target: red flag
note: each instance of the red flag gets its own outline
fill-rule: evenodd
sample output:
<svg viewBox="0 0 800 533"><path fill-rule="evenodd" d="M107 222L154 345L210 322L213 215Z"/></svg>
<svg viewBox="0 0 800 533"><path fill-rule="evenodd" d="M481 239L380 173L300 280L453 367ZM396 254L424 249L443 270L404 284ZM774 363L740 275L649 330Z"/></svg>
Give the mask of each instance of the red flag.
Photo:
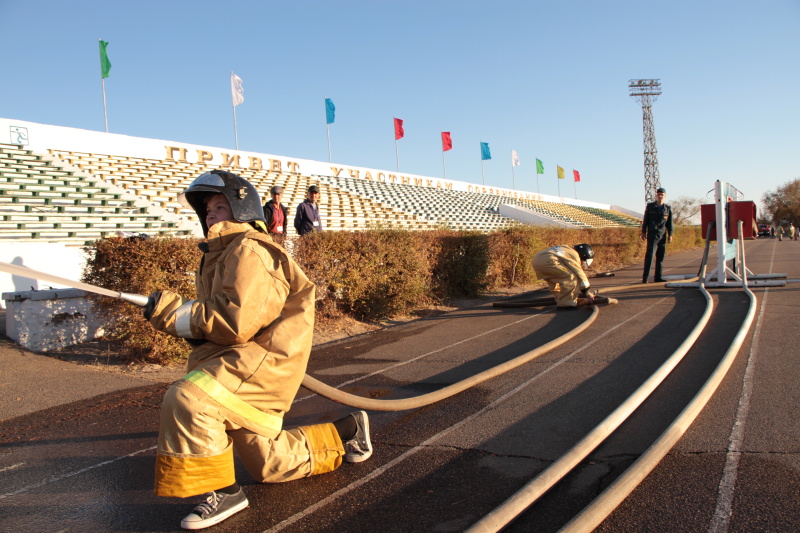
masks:
<svg viewBox="0 0 800 533"><path fill-rule="evenodd" d="M450 132L442 132L442 150L445 151L452 149L452 141Z"/></svg>
<svg viewBox="0 0 800 533"><path fill-rule="evenodd" d="M395 139L397 140L403 138L404 136L403 121L402 119L394 118Z"/></svg>
<svg viewBox="0 0 800 533"><path fill-rule="evenodd" d="M580 173L576 170L573 170L574 180L574 182L579 182L581 181L580 177Z"/></svg>

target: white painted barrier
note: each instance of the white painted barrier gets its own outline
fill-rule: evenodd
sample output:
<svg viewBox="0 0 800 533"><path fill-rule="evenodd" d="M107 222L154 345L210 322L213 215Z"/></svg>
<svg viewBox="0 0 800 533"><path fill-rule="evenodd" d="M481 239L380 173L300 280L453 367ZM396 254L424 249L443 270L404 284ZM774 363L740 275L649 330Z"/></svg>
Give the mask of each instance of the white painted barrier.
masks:
<svg viewBox="0 0 800 533"><path fill-rule="evenodd" d="M33 351L44 352L93 340L103 334L103 325L94 312L86 291L75 289L54 289L50 290L9 292L1 294L6 306L6 335L25 348Z"/></svg>

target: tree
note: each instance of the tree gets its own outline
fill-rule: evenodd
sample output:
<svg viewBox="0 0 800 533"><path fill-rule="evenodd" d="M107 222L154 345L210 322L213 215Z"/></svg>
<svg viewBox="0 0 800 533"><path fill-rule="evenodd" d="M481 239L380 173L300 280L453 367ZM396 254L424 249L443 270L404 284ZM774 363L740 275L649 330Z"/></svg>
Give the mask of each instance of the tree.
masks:
<svg viewBox="0 0 800 533"><path fill-rule="evenodd" d="M762 201L767 218L777 225L785 224L800 225L800 179L795 179L794 181L788 182L774 191L765 193L762 198Z"/></svg>
<svg viewBox="0 0 800 533"><path fill-rule="evenodd" d="M698 199L685 196L680 196L674 200L669 202L672 208L673 218L674 225L689 225L698 224L697 216L700 211L700 200Z"/></svg>

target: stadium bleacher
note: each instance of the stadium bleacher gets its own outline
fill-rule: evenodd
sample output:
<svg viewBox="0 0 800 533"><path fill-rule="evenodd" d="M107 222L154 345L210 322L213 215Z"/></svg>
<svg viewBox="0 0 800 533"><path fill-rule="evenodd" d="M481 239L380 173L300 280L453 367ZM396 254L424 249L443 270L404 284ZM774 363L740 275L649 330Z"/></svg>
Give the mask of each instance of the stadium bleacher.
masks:
<svg viewBox="0 0 800 533"><path fill-rule="evenodd" d="M48 148L46 153L38 153L20 145L0 144L0 240L45 240L81 245L100 237L121 232L166 235L184 235L198 231L191 211L177 203L177 197L198 174L221 166L205 162L137 157L125 155ZM348 231L379 227L421 230L443 227L489 232L519 224L516 220L501 215L499 207L504 204L521 207L568 227L591 228L638 226L641 222L633 216L607 209L530 198L497 190L490 193L432 187L338 175L277 171L271 168L241 168L233 166L229 169L253 182L266 202L271 185L281 185L284 189L283 201L293 215L295 207L302 202L309 184L317 184L322 191L321 211L327 229Z"/></svg>
<svg viewBox="0 0 800 533"><path fill-rule="evenodd" d="M46 240L76 245L83 245L98 238L121 231L131 233L146 233L150 235L187 235L192 231L182 227L179 220L153 208L150 204L127 191L83 172L77 172L60 162L14 145L0 144L0 237L4 240Z"/></svg>

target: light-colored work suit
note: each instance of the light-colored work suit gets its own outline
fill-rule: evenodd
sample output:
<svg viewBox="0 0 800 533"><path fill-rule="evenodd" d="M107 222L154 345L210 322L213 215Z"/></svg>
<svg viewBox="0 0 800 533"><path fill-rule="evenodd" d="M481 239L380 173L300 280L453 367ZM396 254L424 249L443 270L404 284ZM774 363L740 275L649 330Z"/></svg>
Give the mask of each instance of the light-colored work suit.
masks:
<svg viewBox="0 0 800 533"><path fill-rule="evenodd" d="M582 267L579 254L571 246L563 245L557 245L537 253L533 260L533 267L538 278L547 282L549 288L556 300L557 307L576 307L578 298L581 290L588 289L590 285L587 277Z"/></svg>
<svg viewBox="0 0 800 533"><path fill-rule="evenodd" d="M207 341L193 350L188 360L188 374L169 389L163 401L156 464L155 493L160 496L187 497L230 486L235 482L233 451L234 446L251 476L259 482L283 482L333 470L341 464L345 449L332 423L282 430L283 414L288 411L304 376L312 344L315 297L315 287L291 258L265 234L246 223L227 221L215 224L208 230L208 247L197 275L197 300L189 300L168 291L162 293L150 321L155 328L176 336Z"/></svg>

